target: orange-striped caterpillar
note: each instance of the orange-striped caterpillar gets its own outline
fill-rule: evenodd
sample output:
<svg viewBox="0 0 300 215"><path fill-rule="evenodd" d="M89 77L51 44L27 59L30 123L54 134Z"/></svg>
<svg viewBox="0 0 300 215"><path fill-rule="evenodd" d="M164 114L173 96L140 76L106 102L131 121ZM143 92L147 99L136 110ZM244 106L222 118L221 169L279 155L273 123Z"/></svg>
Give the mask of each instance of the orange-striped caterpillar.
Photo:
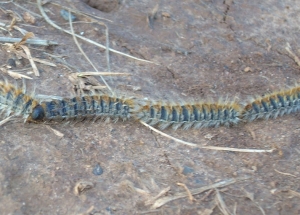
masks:
<svg viewBox="0 0 300 215"><path fill-rule="evenodd" d="M5 115L6 116L8 116L12 114L16 116L23 116L27 121L27 119L31 114L33 109L38 105L38 101L33 98L30 96L25 94L24 90L20 89L16 87L11 84L3 82L0 82L0 107L1 113Z"/></svg>
<svg viewBox="0 0 300 215"><path fill-rule="evenodd" d="M234 102L230 103L203 103L175 104L174 105L165 103L155 102L146 102L146 104L141 105L136 113L136 117L150 125L158 125L159 129L164 129L170 126L175 130L181 127L184 129L194 128L211 127L217 127L221 125L229 126L236 124L240 122L240 117L241 109L240 105Z"/></svg>
<svg viewBox="0 0 300 215"><path fill-rule="evenodd" d="M242 118L246 121L252 121L256 119L266 119L273 118L298 111L300 108L300 86L295 86L295 87L277 92L271 93L253 100L248 104L244 108L242 112Z"/></svg>

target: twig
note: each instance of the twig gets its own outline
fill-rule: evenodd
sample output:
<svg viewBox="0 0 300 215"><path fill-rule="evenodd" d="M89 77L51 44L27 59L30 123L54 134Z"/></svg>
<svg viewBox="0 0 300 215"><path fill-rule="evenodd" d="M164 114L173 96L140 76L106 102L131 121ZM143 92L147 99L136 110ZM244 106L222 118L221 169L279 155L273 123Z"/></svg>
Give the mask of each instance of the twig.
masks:
<svg viewBox="0 0 300 215"><path fill-rule="evenodd" d="M64 32L71 35L73 34L70 31L62 29L61 27L52 22L46 14L41 5L41 0L37 0L37 4L40 11L42 15L48 24L49 24L55 28ZM150 63L154 63L154 62L138 58L135 57L118 51L113 49L109 48L109 51L131 58L137 60L144 62ZM75 37L79 38L88 42L103 49L106 49L106 46L105 46L82 36L77 34L74 34Z"/></svg>
<svg viewBox="0 0 300 215"><path fill-rule="evenodd" d="M73 25L72 26L71 14L69 10L69 21L71 32L72 35L75 43L80 51L87 60L92 66L96 72L99 72L95 65L92 62L85 53L79 44L74 32ZM106 86L111 92L112 93L113 93L112 89L110 87L102 76L101 74L100 77Z"/></svg>
<svg viewBox="0 0 300 215"><path fill-rule="evenodd" d="M243 152L252 153L262 153L266 152L270 153L274 151L275 149L266 150L254 149L242 149L225 147L207 146L200 146L194 143L187 142L173 137L162 132L145 123L145 122L140 121L143 125L165 137L166 137L180 143L190 146L203 149L207 149L225 151Z"/></svg>
<svg viewBox="0 0 300 215"><path fill-rule="evenodd" d="M53 41L48 40L36 39L27 39L26 42L26 44L31 44L45 46L54 45L58 45L58 43ZM23 39L21 38L16 38L4 37L0 37L0 42L11 43L19 42L19 41Z"/></svg>

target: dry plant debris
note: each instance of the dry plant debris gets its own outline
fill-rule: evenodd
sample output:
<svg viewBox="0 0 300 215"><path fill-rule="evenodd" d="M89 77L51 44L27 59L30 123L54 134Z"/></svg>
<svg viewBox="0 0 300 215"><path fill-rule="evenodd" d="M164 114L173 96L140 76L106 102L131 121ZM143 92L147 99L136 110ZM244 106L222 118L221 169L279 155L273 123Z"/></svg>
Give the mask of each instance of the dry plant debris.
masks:
<svg viewBox="0 0 300 215"><path fill-rule="evenodd" d="M190 190L191 195L195 195L199 194L208 190L215 189L220 187L224 187L234 183L238 180L242 180L240 179L229 179L227 180L221 181L214 184L210 185L195 189ZM180 192L182 193L177 193L172 196L170 196L162 197L156 200L151 207L151 209L156 209L171 201L182 198L189 197L189 194L186 192Z"/></svg>
<svg viewBox="0 0 300 215"><path fill-rule="evenodd" d="M89 39L77 34L72 34L72 32L65 30L51 21L51 20L47 15L43 9L41 4L41 0L37 0L37 4L40 11L42 15L46 21L47 22L52 26L57 29L62 31L68 34L73 35L78 38L79 38L96 46L101 48L106 49L106 46L103 45L95 42L95 41ZM149 63L153 63L153 62L146 60L145 60L138 58L132 56L118 51L113 49L109 48L109 51L114 52L114 53L122 55L127 57L130 58L140 61Z"/></svg>
<svg viewBox="0 0 300 215"><path fill-rule="evenodd" d="M74 187L74 194L78 196L79 195L88 190L93 188L94 186L95 185L91 182L87 181L79 181L79 183L78 181Z"/></svg>

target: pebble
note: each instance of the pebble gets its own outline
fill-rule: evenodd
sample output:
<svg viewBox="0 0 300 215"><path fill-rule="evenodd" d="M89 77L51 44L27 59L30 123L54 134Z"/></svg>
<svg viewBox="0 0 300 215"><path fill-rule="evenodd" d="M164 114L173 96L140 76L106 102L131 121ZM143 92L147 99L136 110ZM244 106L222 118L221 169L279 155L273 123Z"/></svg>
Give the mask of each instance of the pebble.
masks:
<svg viewBox="0 0 300 215"><path fill-rule="evenodd" d="M187 175L194 172L194 169L190 167L186 166L185 165L182 171L182 174L185 175Z"/></svg>
<svg viewBox="0 0 300 215"><path fill-rule="evenodd" d="M100 175L104 172L103 171L102 167L98 164L94 167L93 172L93 174L96 175Z"/></svg>
<svg viewBox="0 0 300 215"><path fill-rule="evenodd" d="M7 62L9 66L14 67L16 67L17 66L15 60L11 58L7 60L9 61Z"/></svg>
<svg viewBox="0 0 300 215"><path fill-rule="evenodd" d="M67 21L69 21L69 12L63 9L60 11L60 15ZM72 23L74 20L75 22L76 16L74 16L71 12L71 19Z"/></svg>

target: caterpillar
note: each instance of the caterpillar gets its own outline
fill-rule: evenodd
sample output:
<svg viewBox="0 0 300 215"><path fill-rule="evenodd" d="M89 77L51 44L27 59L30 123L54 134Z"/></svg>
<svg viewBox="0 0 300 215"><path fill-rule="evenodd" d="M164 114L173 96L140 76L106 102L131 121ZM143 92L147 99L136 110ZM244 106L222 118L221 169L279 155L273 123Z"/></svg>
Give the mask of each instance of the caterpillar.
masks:
<svg viewBox="0 0 300 215"><path fill-rule="evenodd" d="M31 118L36 121L47 121L56 120L54 121L62 120L81 120L90 119L95 121L100 118L113 119L116 121L121 118L124 121L130 118L134 108L134 104L133 99L127 99L123 98L111 97L107 95L88 95L80 97L66 98L40 102L32 111Z"/></svg>
<svg viewBox="0 0 300 215"><path fill-rule="evenodd" d="M266 119L273 118L298 111L300 108L300 85L284 90L264 95L250 101L243 106L235 102L218 102L214 103L210 102L206 102L175 104L165 102L147 101L138 100L133 98L128 98L97 94L93 95L86 95L79 97L53 99L49 101L45 101L26 94L24 89L21 89L9 83L0 81L0 108L1 114L19 116L25 117L25 122L43 122L47 121L80 120L90 119L95 121L101 118L112 119L116 121L120 119L124 121L133 118L144 121L146 123L153 126L157 125L162 130L171 126L175 130L179 128L187 129L191 128L216 127L223 125L228 126L237 124L243 121L248 122L258 119Z"/></svg>
<svg viewBox="0 0 300 215"><path fill-rule="evenodd" d="M296 85L295 87L277 92L265 95L256 99L252 99L252 101L245 105L242 111L241 115L243 120L250 122L257 119L263 119L276 118L283 115L292 113L298 111L300 108L300 86Z"/></svg>
<svg viewBox="0 0 300 215"><path fill-rule="evenodd" d="M180 104L166 104L159 102L147 102L141 105L140 106L136 114L137 119L141 120L150 125L157 125L161 129L165 129L170 126L175 130L181 127L184 129L194 128L211 127L217 127L221 125L229 126L231 125L238 124L240 121L241 106L235 102L229 103L202 103Z"/></svg>
<svg viewBox="0 0 300 215"><path fill-rule="evenodd" d="M53 99L49 101L44 101L25 94L24 90L6 82L0 82L0 112L6 116L12 115L17 116L22 116L25 118L25 122L36 122L66 120L78 120L91 119L95 121L100 118L112 119L116 121L121 118L124 121L130 118L134 108L134 104L133 99L127 98L129 99L123 98L113 97L106 95L87 95L80 97L56 99Z"/></svg>
<svg viewBox="0 0 300 215"><path fill-rule="evenodd" d="M25 122L32 112L33 109L38 105L38 101L33 98L25 93L23 89L20 89L11 84L4 82L0 82L0 106L1 114L8 116L12 114L16 116L22 116L25 118Z"/></svg>

